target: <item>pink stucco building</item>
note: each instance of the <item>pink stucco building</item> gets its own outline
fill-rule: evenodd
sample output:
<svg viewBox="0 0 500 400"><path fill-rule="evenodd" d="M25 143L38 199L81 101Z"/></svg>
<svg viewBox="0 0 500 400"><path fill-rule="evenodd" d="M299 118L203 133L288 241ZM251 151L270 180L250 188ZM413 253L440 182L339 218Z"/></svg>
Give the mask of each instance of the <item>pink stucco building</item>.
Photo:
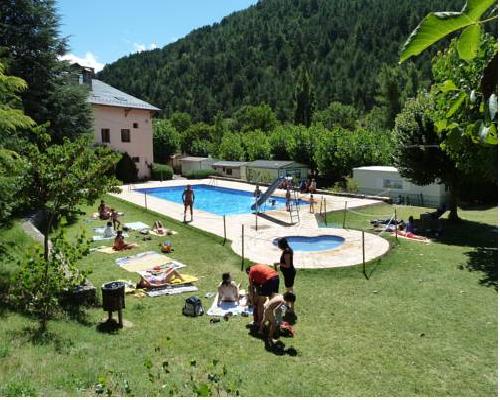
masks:
<svg viewBox="0 0 500 400"><path fill-rule="evenodd" d="M93 117L94 138L97 143L104 144L122 153L127 152L137 165L139 178L147 178L151 175L148 165L153 164L153 137L152 120L153 116L159 109L144 101L122 92L103 82L92 77L93 71L86 70L83 74L83 83L89 85L90 89L89 101L92 105Z"/></svg>

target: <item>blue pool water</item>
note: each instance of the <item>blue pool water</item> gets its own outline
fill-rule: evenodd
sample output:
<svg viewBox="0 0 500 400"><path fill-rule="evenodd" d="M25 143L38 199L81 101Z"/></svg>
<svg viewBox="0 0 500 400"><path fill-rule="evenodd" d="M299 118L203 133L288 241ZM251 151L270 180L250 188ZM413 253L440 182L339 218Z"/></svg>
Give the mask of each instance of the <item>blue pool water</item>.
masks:
<svg viewBox="0 0 500 400"><path fill-rule="evenodd" d="M305 252L320 251L331 250L336 248L343 244L345 240L343 237L332 235L322 235L318 236L311 237L301 236L287 236L286 238L288 241L290 247L295 251ZM278 238L273 241L273 245L277 246Z"/></svg>
<svg viewBox="0 0 500 400"><path fill-rule="evenodd" d="M194 209L205 211L218 215L226 215L247 214L252 212L251 207L255 200L252 193L240 190L206 185L192 185L195 194ZM182 194L186 185L179 186L141 189L136 189L136 191L142 193L162 199L182 204ZM261 212L285 208L286 202L284 198L271 196L269 200L261 208ZM309 204L301 199L299 204L304 205ZM275 205L271 205L271 200L275 200Z"/></svg>

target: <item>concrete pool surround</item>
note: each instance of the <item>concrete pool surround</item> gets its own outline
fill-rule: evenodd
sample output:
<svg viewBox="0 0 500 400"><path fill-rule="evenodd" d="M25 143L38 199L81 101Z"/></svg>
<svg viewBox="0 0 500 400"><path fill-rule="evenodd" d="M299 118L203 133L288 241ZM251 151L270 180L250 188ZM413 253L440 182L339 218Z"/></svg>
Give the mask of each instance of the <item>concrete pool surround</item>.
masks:
<svg viewBox="0 0 500 400"><path fill-rule="evenodd" d="M344 242L338 247L330 250L316 251L296 251L294 257L295 267L301 269L331 268L357 265L362 263L361 231L337 228L319 228L315 215L309 213L309 206L300 206L300 222L290 226L290 214L283 209L268 211L262 216L249 213L222 216L196 209L196 198L195 199L194 219L189 225L224 238L224 219L226 224L226 237L231 243L231 248L240 256L244 251L244 257L254 262L272 265L280 259L281 251L272 243L276 238L291 236L314 237L329 235L343 238ZM239 182L222 181L211 179L201 180L175 180L160 182L156 181L133 185L123 185L121 194L110 194L113 196L135 204L182 222L184 214L184 206L176 202L166 200L145 194L136 189L150 189L162 187L185 186L189 184L194 187L196 196L196 185L210 185L227 189L234 189L251 193L255 190L255 185ZM365 233L365 258L367 262L383 255L389 250L389 242L378 235ZM343 210L346 204L350 208L379 203L380 201L324 195L328 211ZM278 188L272 196L284 198L286 191ZM302 200L307 201L307 195L301 195ZM242 230L245 238L242 244Z"/></svg>

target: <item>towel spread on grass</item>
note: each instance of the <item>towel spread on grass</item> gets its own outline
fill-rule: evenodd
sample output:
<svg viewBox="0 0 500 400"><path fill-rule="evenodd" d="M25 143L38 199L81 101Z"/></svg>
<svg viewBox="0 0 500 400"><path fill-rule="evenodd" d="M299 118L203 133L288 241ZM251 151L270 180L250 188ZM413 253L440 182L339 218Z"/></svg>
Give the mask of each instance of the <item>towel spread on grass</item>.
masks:
<svg viewBox="0 0 500 400"><path fill-rule="evenodd" d="M139 284L140 287L149 288L156 288L168 286L184 285L198 281L197 277L192 275L176 273L175 275L173 272L183 266L178 266L176 262L172 262L162 266L157 267L144 271L138 271L138 273L142 278Z"/></svg>
<svg viewBox="0 0 500 400"><path fill-rule="evenodd" d="M100 234L92 236L92 241L96 241L107 240L113 239L116 237L116 233L114 236L106 237L102 236L102 234ZM123 237L125 238L129 236L127 233L122 233ZM96 229L100 229L102 228L98 228Z"/></svg>
<svg viewBox="0 0 500 400"><path fill-rule="evenodd" d="M132 250L130 249L116 250L114 250L112 246L102 246L95 248L91 248L90 251L95 251L107 254L111 254L118 253L128 250ZM139 245L135 243L130 243L129 245L135 246L132 248L136 248L140 246Z"/></svg>
<svg viewBox="0 0 500 400"><path fill-rule="evenodd" d="M429 238L422 236L416 235L412 233L408 232L402 232L398 231L398 233L397 237L415 241L423 242L427 243L431 243L431 241ZM392 236L396 236L395 232L391 233Z"/></svg>
<svg viewBox="0 0 500 400"><path fill-rule="evenodd" d="M178 232L171 230L164 230L167 231L161 234L152 230L149 230L149 234L156 236L157 236L161 237L169 235L174 235L178 233Z"/></svg>
<svg viewBox="0 0 500 400"><path fill-rule="evenodd" d="M139 231L145 229L149 229L149 225L146 224L142 222L138 221L138 222L125 223L124 226L124 228L126 228L130 230L134 230Z"/></svg>
<svg viewBox="0 0 500 400"><path fill-rule="evenodd" d="M172 286L156 289L148 290L146 293L148 297L156 297L164 295L170 295L182 293L187 292L191 292L196 291L199 289L195 286L190 284L186 285Z"/></svg>
<svg viewBox="0 0 500 400"><path fill-rule="evenodd" d="M246 294L244 297L240 298L239 303L233 302L223 302L219 305L217 305L218 299L216 295L213 303L207 312L207 316L215 316L222 317L226 315L226 314L230 312L234 315L239 315L244 311L251 315L253 311L251 306L247 304L247 299Z"/></svg>
<svg viewBox="0 0 500 400"><path fill-rule="evenodd" d="M136 272L148 270L153 268L153 267L175 262L179 266L184 266L183 264L179 263L164 255L154 251L149 251L126 257L121 257L116 259L115 261L118 266L130 272Z"/></svg>

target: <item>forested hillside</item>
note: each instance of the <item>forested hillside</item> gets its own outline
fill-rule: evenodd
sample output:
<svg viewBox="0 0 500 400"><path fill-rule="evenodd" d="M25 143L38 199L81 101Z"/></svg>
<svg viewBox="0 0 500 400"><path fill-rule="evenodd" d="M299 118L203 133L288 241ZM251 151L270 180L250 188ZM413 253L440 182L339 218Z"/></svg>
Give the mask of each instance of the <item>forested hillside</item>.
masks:
<svg viewBox="0 0 500 400"><path fill-rule="evenodd" d="M362 111L370 110L379 101L384 102L384 94L379 95L383 81L393 79L383 64L396 65L398 58L398 51L408 35L426 13L432 10L459 10L464 1L426 0L263 0L248 9L228 15L220 23L195 30L186 37L163 48L127 56L105 67L98 77L120 89L144 99L163 109L163 115L167 116L176 111L188 112L196 120L211 121L216 112L222 110L227 117L243 105L254 105L264 102L270 105L281 121L293 121L294 97L299 68L302 64L309 72L314 87L316 110L325 109L332 100L352 105ZM405 75L402 90L412 90L430 77L429 55L418 58L419 68L407 63L398 73Z"/></svg>

